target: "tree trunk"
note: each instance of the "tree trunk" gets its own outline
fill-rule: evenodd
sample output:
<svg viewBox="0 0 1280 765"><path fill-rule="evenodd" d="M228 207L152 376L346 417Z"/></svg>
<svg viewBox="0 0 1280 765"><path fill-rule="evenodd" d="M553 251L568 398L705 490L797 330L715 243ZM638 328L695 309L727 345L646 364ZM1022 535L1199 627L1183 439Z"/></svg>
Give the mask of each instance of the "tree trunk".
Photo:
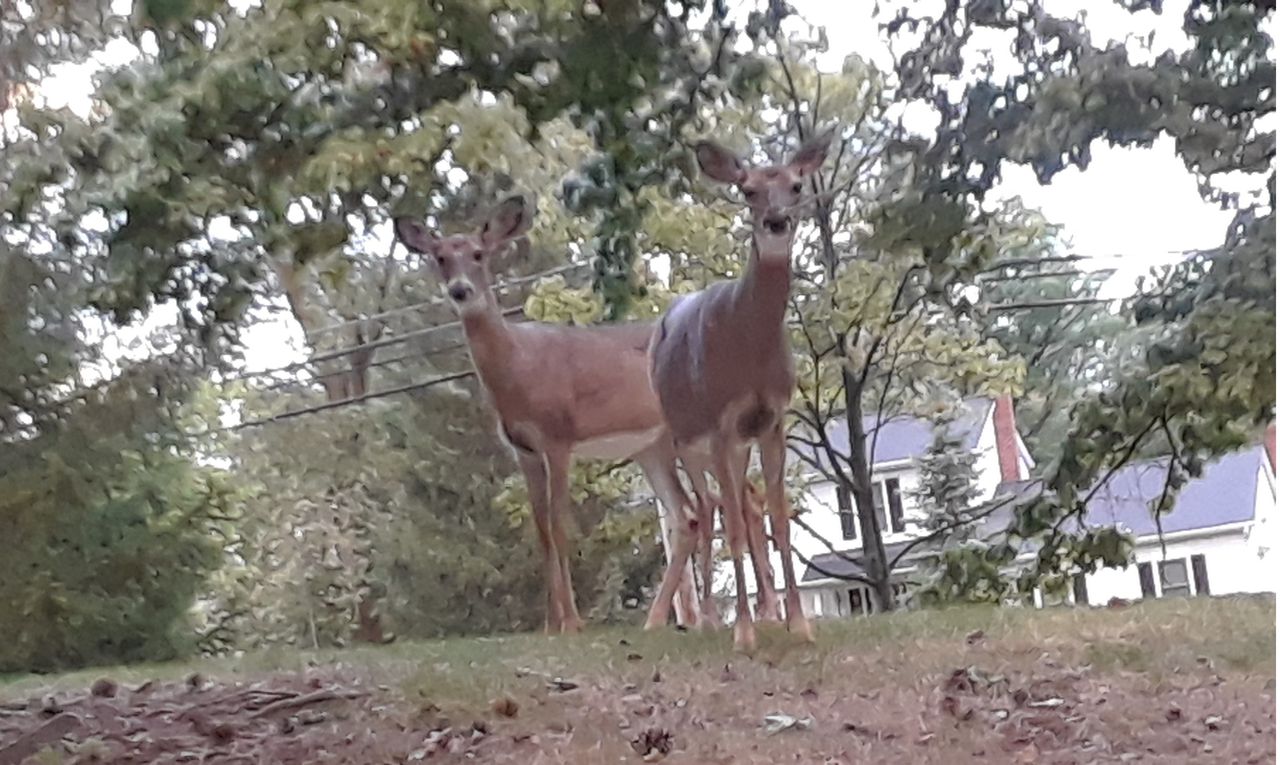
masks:
<svg viewBox="0 0 1280 765"><path fill-rule="evenodd" d="M328 311L316 306L308 292L293 261L291 252L275 260L276 273L292 314L302 328L309 348L314 352L321 350L324 326L332 320ZM347 355L329 362L325 368L312 370L325 390L326 401L332 403L362 397L367 394L368 372L374 351L362 347ZM377 606L376 598L366 589L360 596L355 613L356 629L353 637L358 641L379 644L386 642L386 635ZM349 347L364 346L368 341L358 323L350 333L339 333L337 345L350 341Z"/></svg>
<svg viewBox="0 0 1280 765"><path fill-rule="evenodd" d="M849 456L852 486L851 491L857 510L860 531L863 539L863 560L865 572L870 581L881 611L887 612L895 609L896 603L894 598L880 520L875 510L871 469L867 454L867 435L863 426L862 391L855 378L847 369L843 374L847 428L849 437Z"/></svg>
<svg viewBox="0 0 1280 765"><path fill-rule="evenodd" d="M892 611L896 607L884 545L880 520L875 511L871 470L867 454L867 436L863 426L862 385L846 367L842 369L852 486L850 493L854 500L862 539L864 568L882 612ZM816 193L815 216L822 248L822 260L827 279L832 282L836 277L839 260L835 246L831 220L830 203L824 194L826 185L820 174L813 179Z"/></svg>

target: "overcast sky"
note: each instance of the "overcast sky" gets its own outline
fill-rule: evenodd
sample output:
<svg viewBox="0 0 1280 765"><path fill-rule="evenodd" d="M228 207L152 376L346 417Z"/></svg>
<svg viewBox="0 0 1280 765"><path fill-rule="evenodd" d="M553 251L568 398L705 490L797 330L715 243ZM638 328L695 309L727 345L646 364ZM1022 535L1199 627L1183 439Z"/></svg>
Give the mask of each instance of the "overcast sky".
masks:
<svg viewBox="0 0 1280 765"><path fill-rule="evenodd" d="M1059 173L1049 186L1040 186L1029 168L1007 167L995 194L1003 198L1021 196L1028 207L1040 209L1050 221L1061 225L1074 253L1098 258L1093 266L1118 268L1106 291L1109 297L1129 293L1137 276L1187 250L1219 245L1231 214L1202 201L1195 181L1175 154L1172 140L1164 137L1148 149L1116 149L1097 142L1093 148L1093 162L1085 172L1072 168ZM888 69L893 58L872 16L873 0L790 0L805 20L827 28L830 48L818 61L823 70L835 72L848 54L855 53ZM1181 14L1127 13L1117 3L1094 0L1045 0L1050 14L1072 16L1087 10L1087 25L1097 44L1156 29L1154 50L1183 49L1189 44L1181 29ZM303 352L300 334L288 319L282 325L257 327L248 335L247 362L252 369L270 368L290 361ZM68 67L44 90L53 105L67 104L78 111L87 111L91 71L84 67ZM1008 40L995 34L974 40L971 47L991 49L998 74L1012 63ZM122 63L132 57L132 48L120 43L101 56L102 63Z"/></svg>

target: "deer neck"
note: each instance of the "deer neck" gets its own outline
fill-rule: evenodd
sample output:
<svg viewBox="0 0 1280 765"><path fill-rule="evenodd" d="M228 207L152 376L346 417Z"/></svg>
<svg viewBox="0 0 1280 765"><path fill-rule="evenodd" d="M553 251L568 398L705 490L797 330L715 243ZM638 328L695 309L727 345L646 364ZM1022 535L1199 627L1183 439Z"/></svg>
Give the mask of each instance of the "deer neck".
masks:
<svg viewBox="0 0 1280 765"><path fill-rule="evenodd" d="M772 259L767 262L761 258L753 241L746 270L738 283L735 302L742 317L751 325L761 330L775 329L780 330L783 325L790 289L791 273L789 260Z"/></svg>
<svg viewBox="0 0 1280 765"><path fill-rule="evenodd" d="M495 383L500 379L513 350L514 342L510 327L503 315L492 292L486 295L484 309L462 315L461 321L472 359L482 383L492 391Z"/></svg>

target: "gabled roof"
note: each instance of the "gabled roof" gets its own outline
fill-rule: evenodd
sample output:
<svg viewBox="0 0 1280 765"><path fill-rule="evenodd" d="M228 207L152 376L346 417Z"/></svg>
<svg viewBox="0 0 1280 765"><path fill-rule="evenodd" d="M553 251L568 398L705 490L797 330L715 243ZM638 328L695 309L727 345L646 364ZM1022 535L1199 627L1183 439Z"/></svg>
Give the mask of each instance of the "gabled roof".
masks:
<svg viewBox="0 0 1280 765"><path fill-rule="evenodd" d="M877 425L877 416L863 416L863 425L868 435L868 442L875 440L874 454L868 456L872 466L914 459L924 454L933 441L932 423L928 419L907 415L894 416ZM994 401L988 398L972 398L964 401L966 412L951 426L962 438L965 447L970 450L976 449L984 425L989 417ZM848 456L849 440L847 423L843 417L832 418L827 427L827 435L835 451L843 456ZM808 445L801 448L816 456L819 463L829 467L827 456L821 449L810 451Z"/></svg>
<svg viewBox="0 0 1280 765"><path fill-rule="evenodd" d="M1178 494L1171 512L1162 516L1159 530L1150 509L1151 503L1159 498L1166 482L1168 458L1161 458L1131 465L1121 469L1094 495L1087 508L1086 524L1092 527L1117 526L1136 536L1155 535L1161 528L1165 534L1211 528L1217 526L1252 521L1254 517L1259 469L1265 457L1262 444L1221 457L1205 465L1202 475L1189 481Z"/></svg>
<svg viewBox="0 0 1280 765"><path fill-rule="evenodd" d="M1260 444L1221 457L1206 464L1200 477L1189 480L1176 497L1173 510L1161 518L1160 530L1165 534L1207 530L1254 520L1260 470L1267 460L1264 447ZM1085 522L1088 527L1118 527L1137 538L1155 535L1159 532L1150 508L1165 486L1168 457L1134 463L1119 470L1094 494L1087 507ZM855 549L843 554L857 562L848 561L841 554L831 553L814 556L801 580L807 582L829 578L827 572L838 576L863 575L861 549ZM1012 503L984 519L976 535L985 538L1007 527L1013 507ZM1019 481L1000 484L995 497L1019 494L1029 498L1039 490L1039 481ZM921 544L901 563L910 566L913 558L930 550L930 545ZM886 553L891 559L906 543L886 544Z"/></svg>

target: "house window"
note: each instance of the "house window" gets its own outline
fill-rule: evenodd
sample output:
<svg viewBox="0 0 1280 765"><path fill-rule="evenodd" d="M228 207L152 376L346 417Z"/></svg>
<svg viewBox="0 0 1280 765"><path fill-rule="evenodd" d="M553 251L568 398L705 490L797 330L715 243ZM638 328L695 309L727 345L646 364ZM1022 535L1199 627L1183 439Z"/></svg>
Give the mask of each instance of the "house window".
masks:
<svg viewBox="0 0 1280 765"><path fill-rule="evenodd" d="M864 600L861 588L853 588L848 591L848 597L851 615L862 615L865 613L864 606Z"/></svg>
<svg viewBox="0 0 1280 765"><path fill-rule="evenodd" d="M836 490L836 495L843 539L848 540L857 539L857 523L850 494L846 487L840 485Z"/></svg>
<svg viewBox="0 0 1280 765"><path fill-rule="evenodd" d="M878 517L883 519L883 528L887 529L892 533L902 533L905 529L905 523L898 478L892 478L876 482L873 487L873 505Z"/></svg>
<svg viewBox="0 0 1280 765"><path fill-rule="evenodd" d="M887 498L889 513L888 521L889 527L893 533L902 533L905 529L905 525L898 478L884 480L884 487Z"/></svg>
<svg viewBox="0 0 1280 765"><path fill-rule="evenodd" d="M1185 596L1191 594L1186 563L1185 559L1162 561L1159 565L1161 583L1162 597Z"/></svg>
<svg viewBox="0 0 1280 765"><path fill-rule="evenodd" d="M1072 586L1073 595L1075 604L1080 605L1088 605L1089 601L1087 589L1086 576L1084 573L1078 573L1073 577Z"/></svg>
<svg viewBox="0 0 1280 765"><path fill-rule="evenodd" d="M1191 557L1193 576L1197 595L1206 596L1210 594L1206 563L1204 555L1196 554Z"/></svg>
<svg viewBox="0 0 1280 765"><path fill-rule="evenodd" d="M1150 563L1144 562L1139 564L1138 569L1142 597L1146 598L1151 597L1156 597L1156 591L1153 573Z"/></svg>

